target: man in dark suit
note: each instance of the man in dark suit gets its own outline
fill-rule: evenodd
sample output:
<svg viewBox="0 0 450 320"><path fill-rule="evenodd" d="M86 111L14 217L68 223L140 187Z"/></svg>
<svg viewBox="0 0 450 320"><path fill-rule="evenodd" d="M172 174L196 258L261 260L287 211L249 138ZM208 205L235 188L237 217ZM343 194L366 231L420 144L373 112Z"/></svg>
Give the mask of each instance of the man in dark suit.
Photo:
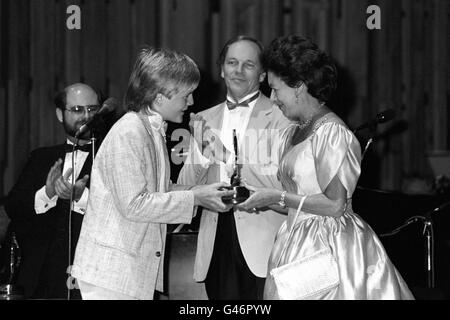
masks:
<svg viewBox="0 0 450 320"><path fill-rule="evenodd" d="M9 194L5 206L6 211L11 219L11 227L16 234L21 250L22 259L16 283L24 288L26 298L43 299L73 299L80 298L79 290L75 289L68 274L78 238L89 192L89 176L92 164L92 155L91 132L86 132L75 140L75 134L80 127L91 118L100 108L98 93L90 87L80 82L69 86L55 96L56 112L57 119L62 123L66 134L66 143L54 146L39 148L31 152L28 161L17 182ZM75 179L72 211L70 211L71 204L72 174ZM71 251L71 256L69 261L69 251Z"/></svg>

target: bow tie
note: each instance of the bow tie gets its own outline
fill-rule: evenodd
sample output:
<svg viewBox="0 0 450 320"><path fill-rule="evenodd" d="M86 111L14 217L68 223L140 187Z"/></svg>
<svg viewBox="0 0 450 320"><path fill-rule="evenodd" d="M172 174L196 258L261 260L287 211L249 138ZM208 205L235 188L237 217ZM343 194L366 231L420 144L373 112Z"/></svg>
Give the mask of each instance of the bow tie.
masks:
<svg viewBox="0 0 450 320"><path fill-rule="evenodd" d="M73 150L77 150L85 152L90 152L92 148L92 145L90 144L86 144L82 146L77 145L76 144L74 149L74 145L65 143L65 152L68 153L72 152Z"/></svg>
<svg viewBox="0 0 450 320"><path fill-rule="evenodd" d="M236 108L237 107L249 107L249 103L255 100L259 97L259 92L257 93L251 97L241 102L233 102L227 99L226 104L229 110L232 110Z"/></svg>

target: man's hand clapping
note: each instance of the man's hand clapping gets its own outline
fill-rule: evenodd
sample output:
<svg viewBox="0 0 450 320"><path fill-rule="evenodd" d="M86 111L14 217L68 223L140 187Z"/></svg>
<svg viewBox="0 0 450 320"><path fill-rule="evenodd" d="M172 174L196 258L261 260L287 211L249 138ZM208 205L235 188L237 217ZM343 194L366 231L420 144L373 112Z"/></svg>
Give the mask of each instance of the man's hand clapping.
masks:
<svg viewBox="0 0 450 320"><path fill-rule="evenodd" d="M52 198L56 195L60 198L68 200L71 196L72 186L68 179L72 173L73 169L69 168L63 176L62 173L62 160L59 158L51 168L47 176L45 190L48 197ZM75 182L74 189L74 195L73 200L79 200L81 197L86 186L87 181L89 178L88 174L83 177Z"/></svg>

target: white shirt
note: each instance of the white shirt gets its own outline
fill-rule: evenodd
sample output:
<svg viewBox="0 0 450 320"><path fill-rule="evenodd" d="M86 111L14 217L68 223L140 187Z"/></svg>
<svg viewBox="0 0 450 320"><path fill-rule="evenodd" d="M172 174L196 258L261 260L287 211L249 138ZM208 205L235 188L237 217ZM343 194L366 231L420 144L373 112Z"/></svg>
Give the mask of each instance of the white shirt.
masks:
<svg viewBox="0 0 450 320"><path fill-rule="evenodd" d="M220 134L220 138L225 147L231 152L231 156L227 160L226 164L222 162L219 163L220 167L220 178L221 182L230 182L230 179L233 172L233 167L235 160L235 155L233 143L233 129L236 129L236 132L238 144L238 153L246 131L251 113L258 99L256 99L249 103L249 107L237 107L231 110L226 107L224 108L224 112L221 132ZM245 96L237 101L239 103L248 99L257 93L257 90ZM227 96L227 100L234 101L228 94Z"/></svg>
<svg viewBox="0 0 450 320"><path fill-rule="evenodd" d="M45 185L36 192L34 206L36 214L41 214L45 213L52 208L55 207L59 196L56 195L50 199L47 195L45 191ZM77 180L80 173L89 154L90 153L79 150L75 150L74 165L75 169L74 171L75 181ZM89 192L89 189L86 187L83 192L82 196L78 201L74 201L74 211L81 214L84 214L86 210ZM72 167L72 152L68 152L70 153L66 153L65 158L62 170L64 176L68 169ZM72 181L72 173L68 180L70 184ZM71 141L67 139L67 143L73 145Z"/></svg>
<svg viewBox="0 0 450 320"><path fill-rule="evenodd" d="M164 148L166 148L165 136L165 132L167 128L167 123L165 122L160 114L154 111L149 109L150 116L148 116L151 127L156 144L157 158L158 156L161 166L161 177L165 177L167 171L165 158L164 156L165 152ZM159 179L160 186L160 190L165 190L165 178Z"/></svg>

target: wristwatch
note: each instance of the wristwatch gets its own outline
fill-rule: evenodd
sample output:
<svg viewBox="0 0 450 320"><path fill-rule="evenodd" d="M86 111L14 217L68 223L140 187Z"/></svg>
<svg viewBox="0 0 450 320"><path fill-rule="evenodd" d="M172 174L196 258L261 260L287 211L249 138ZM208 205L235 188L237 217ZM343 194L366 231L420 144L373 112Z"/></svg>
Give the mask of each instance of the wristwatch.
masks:
<svg viewBox="0 0 450 320"><path fill-rule="evenodd" d="M283 208L286 208L285 198L287 191L283 191L281 194L280 201L278 203L279 206Z"/></svg>

